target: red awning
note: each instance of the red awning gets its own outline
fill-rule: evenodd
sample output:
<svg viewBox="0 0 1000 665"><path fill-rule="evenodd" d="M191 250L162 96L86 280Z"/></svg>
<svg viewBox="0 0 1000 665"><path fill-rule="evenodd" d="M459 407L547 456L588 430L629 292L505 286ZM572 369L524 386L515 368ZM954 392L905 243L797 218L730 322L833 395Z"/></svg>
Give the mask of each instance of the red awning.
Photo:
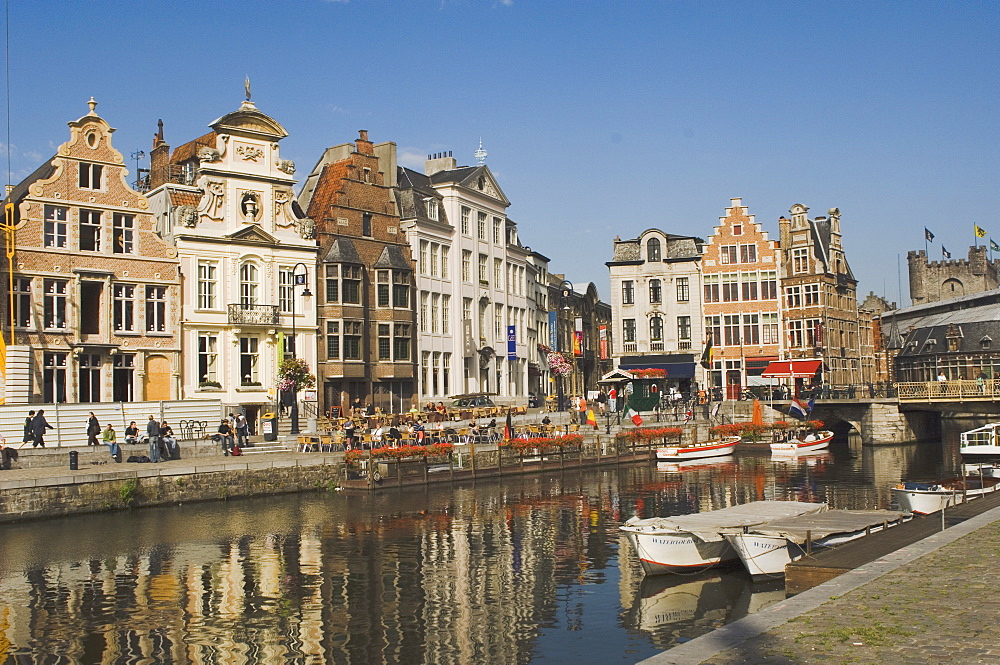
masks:
<svg viewBox="0 0 1000 665"><path fill-rule="evenodd" d="M771 361L761 376L767 378L812 378L816 373L822 362L821 360L793 360L789 361Z"/></svg>

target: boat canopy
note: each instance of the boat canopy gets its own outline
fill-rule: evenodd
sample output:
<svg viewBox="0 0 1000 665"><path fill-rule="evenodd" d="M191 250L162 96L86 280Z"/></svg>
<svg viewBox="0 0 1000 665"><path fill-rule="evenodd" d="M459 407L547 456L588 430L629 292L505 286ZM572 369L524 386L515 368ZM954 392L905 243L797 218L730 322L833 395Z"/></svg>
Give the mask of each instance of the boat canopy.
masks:
<svg viewBox="0 0 1000 665"><path fill-rule="evenodd" d="M750 529L751 534L783 538L798 544L805 544L808 536L813 542L832 535L856 533L870 527L880 526L884 523L899 520L910 513L885 510L861 511L829 510L821 513L807 514L781 519L758 525Z"/></svg>
<svg viewBox="0 0 1000 665"><path fill-rule="evenodd" d="M688 533L705 542L715 542L723 540L724 532L742 531L744 527L749 527L799 515L826 511L829 507L824 503L814 503L791 501L758 501L713 511L678 516L641 519L633 518L626 522L622 529L646 533Z"/></svg>
<svg viewBox="0 0 1000 665"><path fill-rule="evenodd" d="M761 376L765 378L812 378L816 373L822 364L822 360L789 360L785 361L771 361Z"/></svg>

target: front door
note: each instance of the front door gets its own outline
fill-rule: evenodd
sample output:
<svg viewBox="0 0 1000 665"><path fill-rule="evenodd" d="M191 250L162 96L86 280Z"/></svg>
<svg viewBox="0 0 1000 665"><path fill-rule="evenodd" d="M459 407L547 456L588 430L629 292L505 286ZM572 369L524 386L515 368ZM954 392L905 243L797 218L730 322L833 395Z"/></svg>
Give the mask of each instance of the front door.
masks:
<svg viewBox="0 0 1000 665"><path fill-rule="evenodd" d="M740 370L731 369L726 371L727 379L727 399L734 400L738 399L741 391L741 374Z"/></svg>

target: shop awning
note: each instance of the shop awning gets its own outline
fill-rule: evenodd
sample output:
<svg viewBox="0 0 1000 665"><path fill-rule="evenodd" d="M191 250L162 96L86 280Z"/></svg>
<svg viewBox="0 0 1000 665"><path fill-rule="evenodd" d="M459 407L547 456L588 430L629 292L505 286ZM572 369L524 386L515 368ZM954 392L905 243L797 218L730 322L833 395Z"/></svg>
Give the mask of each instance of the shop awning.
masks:
<svg viewBox="0 0 1000 665"><path fill-rule="evenodd" d="M822 364L822 360L792 360L788 361L771 361L761 376L765 378L812 378L816 373Z"/></svg>

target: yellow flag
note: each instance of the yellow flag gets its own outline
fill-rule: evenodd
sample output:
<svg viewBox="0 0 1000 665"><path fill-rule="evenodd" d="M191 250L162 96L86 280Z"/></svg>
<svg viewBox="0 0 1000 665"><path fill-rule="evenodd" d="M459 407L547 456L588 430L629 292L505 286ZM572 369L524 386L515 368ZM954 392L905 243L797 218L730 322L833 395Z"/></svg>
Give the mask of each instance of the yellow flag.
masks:
<svg viewBox="0 0 1000 665"><path fill-rule="evenodd" d="M978 226L979 225L974 225L975 233L976 237L982 238L986 236L987 232L983 229Z"/></svg>

